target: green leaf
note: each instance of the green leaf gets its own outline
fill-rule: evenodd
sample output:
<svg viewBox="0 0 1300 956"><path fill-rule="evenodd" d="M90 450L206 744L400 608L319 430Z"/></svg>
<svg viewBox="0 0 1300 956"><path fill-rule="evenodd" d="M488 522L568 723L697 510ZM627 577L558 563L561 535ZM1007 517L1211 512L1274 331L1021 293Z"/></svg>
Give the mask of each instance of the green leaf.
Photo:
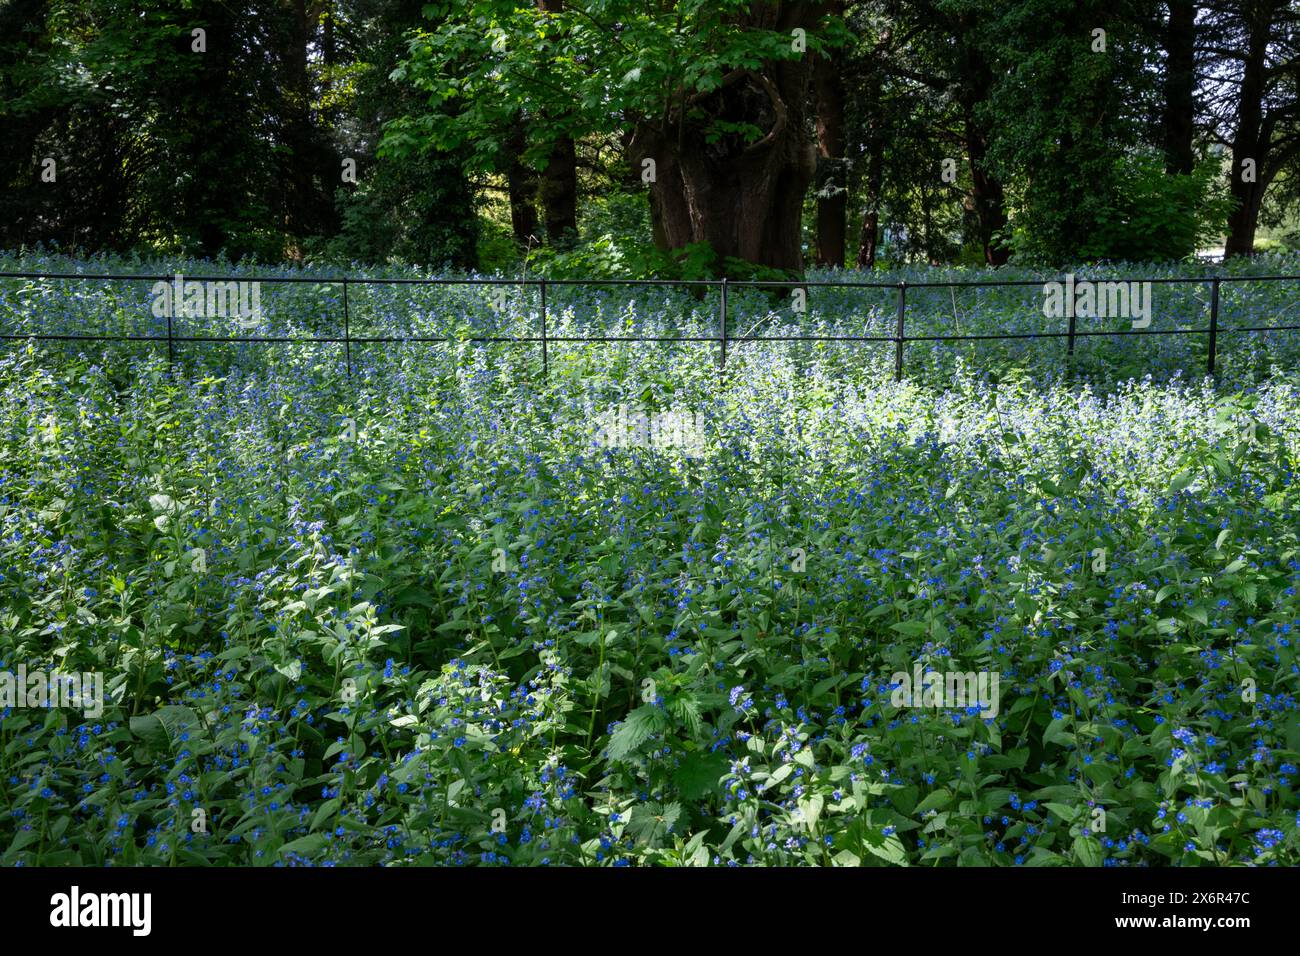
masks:
<svg viewBox="0 0 1300 956"><path fill-rule="evenodd" d="M1083 865L1089 867L1100 867L1103 862L1103 848L1099 841L1092 837L1079 836L1074 839L1073 848L1076 859Z"/></svg>
<svg viewBox="0 0 1300 956"><path fill-rule="evenodd" d="M607 750L608 758L615 760L623 759L637 750L665 726L666 721L661 710L653 705L644 705L631 712L625 721L616 728L611 736Z"/></svg>
<svg viewBox="0 0 1300 956"><path fill-rule="evenodd" d="M316 811L312 818L311 827L312 831L318 829L321 823L326 821L336 813L341 805L341 798L336 797L325 801Z"/></svg>
<svg viewBox="0 0 1300 956"><path fill-rule="evenodd" d="M1046 802L1045 807L1065 823L1072 823L1078 815L1079 811L1079 807L1055 802Z"/></svg>
<svg viewBox="0 0 1300 956"><path fill-rule="evenodd" d="M1045 742L1056 743L1068 746L1075 745L1075 735L1063 729L1069 721L1069 717L1060 717L1051 721L1044 732L1043 738Z"/></svg>
<svg viewBox="0 0 1300 956"><path fill-rule="evenodd" d="M282 856L292 853L309 858L318 851L328 845L328 839L325 834L315 833L303 837L282 845L278 851Z"/></svg>
<svg viewBox="0 0 1300 956"><path fill-rule="evenodd" d="M906 851L897 835L884 836L882 829L868 827L863 832L863 844L869 852L893 865L907 865Z"/></svg>
<svg viewBox="0 0 1300 956"><path fill-rule="evenodd" d="M812 796L798 801L799 810L803 821L810 830L814 829L821 815L824 805L824 797L819 793Z"/></svg>
<svg viewBox="0 0 1300 956"><path fill-rule="evenodd" d="M758 788L759 792L763 792L780 783L790 776L794 769L794 763L787 763L782 765L765 781Z"/></svg>
<svg viewBox="0 0 1300 956"><path fill-rule="evenodd" d="M952 793L946 789L938 789L929 794L915 807L913 814L919 816L932 809L940 809L948 805L952 799Z"/></svg>
<svg viewBox="0 0 1300 956"><path fill-rule="evenodd" d="M1192 470L1185 470L1176 475L1171 482L1168 490L1171 495L1181 491L1190 485L1195 478L1195 472Z"/></svg>
<svg viewBox="0 0 1300 956"><path fill-rule="evenodd" d="M673 781L681 797L686 800L697 800L718 791L721 778L727 773L729 762L725 755L720 753L696 752L684 756L680 765L673 773Z"/></svg>
<svg viewBox="0 0 1300 956"><path fill-rule="evenodd" d="M681 806L675 802L664 805L652 802L639 804L632 808L625 831L643 844L656 847L665 839L675 825L681 813Z"/></svg>

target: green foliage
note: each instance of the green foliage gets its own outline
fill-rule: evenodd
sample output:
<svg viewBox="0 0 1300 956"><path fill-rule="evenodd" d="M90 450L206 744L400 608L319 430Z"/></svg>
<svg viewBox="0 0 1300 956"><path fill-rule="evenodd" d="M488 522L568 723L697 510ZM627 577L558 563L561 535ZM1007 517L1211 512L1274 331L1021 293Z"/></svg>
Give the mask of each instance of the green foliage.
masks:
<svg viewBox="0 0 1300 956"><path fill-rule="evenodd" d="M1026 264L1178 260L1223 231L1228 210L1210 145L1232 140L1240 88L1214 79L1198 97L1194 150L1204 163L1188 176L1165 174L1156 155L1165 148L1168 17L1129 0L1062 5L1054 0L882 0L846 5L844 15L807 15L808 5L693 1L649 6L617 0L561 5L354 0L296 6L257 0L148 0L128 6L109 0L12 0L0 13L0 245L187 256L415 264L519 273L531 224L518 207L571 192L569 168L539 180L558 142L574 146L583 248L559 242L531 263L556 275L697 277L775 275L740 262L711 262L703 246L659 254L631 163L644 147L668 151L674 141L701 161L738 154L774 128L776 108L748 71L777 76L804 58L831 56L846 115L844 154L821 162L847 184L852 218L874 208L891 240L879 251L882 264L979 262L991 231ZM1300 187L1290 149L1289 47L1269 43L1259 224L1288 234ZM1251 23L1236 8L1206 8L1199 21L1198 74L1233 77ZM520 249L503 242L507 185L511 173ZM1264 32L1281 37L1291 16L1280 8ZM342 159L359 162L358 183L341 182ZM805 197L804 231L814 230L815 188ZM707 235L721 256L733 251L723 229ZM787 26L796 21L809 27L802 50ZM194 28L206 29L207 51L192 50ZM40 179L46 158L57 162L57 182ZM939 178L940 163L951 160L956 177ZM796 233L794 216L778 228Z"/></svg>
<svg viewBox="0 0 1300 956"><path fill-rule="evenodd" d="M1001 40L1000 59L1009 69L979 110L997 134L990 146L990 165L1018 194L1015 222L1021 253L1051 265L1088 260L1092 251L1120 232L1131 211L1126 204L1136 193L1126 180L1135 170L1122 157L1140 143L1141 107L1147 99L1151 78L1143 55L1142 18L1131 4L1095 1L1070 10L1051 0L1033 0L1005 9L995 25Z"/></svg>
<svg viewBox="0 0 1300 956"><path fill-rule="evenodd" d="M1290 244L1282 240L1274 238L1260 238L1255 241L1254 246L1255 251L1260 254L1279 253L1289 251L1292 247Z"/></svg>
<svg viewBox="0 0 1300 956"><path fill-rule="evenodd" d="M411 88L393 83L389 77L406 51L404 34L422 22L417 8L397 0L364 0L355 6L354 42L364 59L349 66L346 83L334 96L334 107L352 118L354 141L346 153L359 162L358 184L338 187L334 194L341 218L339 231L310 246L320 257L346 262L382 263L396 261L436 268L471 268L478 264L479 216L474 193L463 169L465 156L457 151L416 150L400 158L375 153L386 120L418 105L420 98Z"/></svg>
<svg viewBox="0 0 1300 956"><path fill-rule="evenodd" d="M456 158L434 155L422 159L409 158L400 162L381 158L354 192L339 191L338 201L342 219L339 235L312 246L320 258L340 261L373 263L398 262L423 265L433 268L471 267L477 264L476 241L480 225L473 197Z"/></svg>
<svg viewBox="0 0 1300 956"><path fill-rule="evenodd" d="M428 96L428 109L396 120L388 128L383 149L402 155L431 144L444 149L467 147L476 166L492 170L522 116L545 121L528 124L527 159L540 168L558 136L620 132L639 117L656 117L681 98L719 89L730 70L801 57L789 34L770 29L735 29L735 22L751 13L750 0L691 1L651 7L626 0L600 0L552 12L503 0L478 0L470 3L434 3L425 8L438 27L421 31L411 44L409 58L395 71L395 78L413 84ZM806 53L815 53L848 38L841 23L830 19L824 33L809 32ZM750 141L762 137L760 130L731 128L719 116L711 127L714 138L737 134Z"/></svg>
<svg viewBox="0 0 1300 956"><path fill-rule="evenodd" d="M306 105L295 98L302 78L285 40L293 32L287 7L251 0L237 4L156 0L126 6L101 0L61 0L41 16L28 19L28 39L0 54L0 72L11 93L0 102L6 127L22 133L4 148L0 205L8 204L18 215L0 217L0 242L12 245L52 240L110 249L141 248L177 253L254 255L279 261L286 249L285 223L299 235L323 225L330 204L319 181L320 134L306 123ZM52 184L38 181L39 163L46 156L56 159L59 173ZM279 140L273 145L265 135L268 116L279 120ZM206 52L195 52L192 30L205 29Z"/></svg>
<svg viewBox="0 0 1300 956"><path fill-rule="evenodd" d="M678 250L660 250L643 242L606 234L583 242L564 252L547 247L538 248L527 256L528 266L538 274L553 278L586 279L648 278L694 280L718 279L725 275L730 279L786 281L796 277L784 271L728 256L720 264L715 250L706 242L691 243Z"/></svg>
<svg viewBox="0 0 1300 956"><path fill-rule="evenodd" d="M1298 382L1284 374L1244 389L1178 380L1069 385L1024 363L992 384L914 341L907 362L939 387L891 381L888 353L810 343L737 345L722 376L709 346L552 343L549 376L514 344L426 343L355 350L351 380L335 348L192 348L169 365L134 344L88 356L83 346L27 342L0 358L0 671L55 667L104 675L104 713L10 705L0 722L0 860L7 865L367 865L1292 866L1300 862L1295 635L1300 558ZM352 320L436 335L447 327L517 333L532 326L531 302L494 310L490 288L357 287ZM614 294L555 286L551 327L571 336L611 322L634 332L703 335L715 328L712 308L668 288ZM737 290L736 326L873 330L892 318L871 289L823 293L797 321ZM109 324L128 321L135 293L78 287L78 317L25 281L0 297L0 329L21 330L34 314ZM601 443L596 422L613 406L698 412L701 447ZM914 668L999 674L998 710L898 701L892 684ZM309 285L265 293L271 331L314 329L334 293ZM1223 323L1287 302L1277 283L1224 283ZM967 330L1015 320L1015 289L985 289ZM914 335L943 328L954 299L914 288ZM204 272L202 263L135 263L142 270ZM1232 367L1257 340L1242 332L1231 348Z"/></svg>
<svg viewBox="0 0 1300 956"><path fill-rule="evenodd" d="M695 279L714 278L716 255L706 243L692 244L674 253L661 251L642 240L607 233L587 240L566 251L556 251L547 247L536 249L528 257L528 263L537 273L556 278L666 278Z"/></svg>
<svg viewBox="0 0 1300 956"><path fill-rule="evenodd" d="M1207 161L1199 165L1190 176L1166 174L1161 157L1151 154L1140 154L1117 159L1112 174L1106 178L1113 191L1110 201L1097 209L1092 229L1070 241L1070 250L1083 261L1170 261L1187 258L1216 237L1232 205L1218 174L1218 162ZM1054 249L1035 228L1032 216L1015 220L1012 245L1028 261L1052 261L1052 254L1062 254L1062 248Z"/></svg>

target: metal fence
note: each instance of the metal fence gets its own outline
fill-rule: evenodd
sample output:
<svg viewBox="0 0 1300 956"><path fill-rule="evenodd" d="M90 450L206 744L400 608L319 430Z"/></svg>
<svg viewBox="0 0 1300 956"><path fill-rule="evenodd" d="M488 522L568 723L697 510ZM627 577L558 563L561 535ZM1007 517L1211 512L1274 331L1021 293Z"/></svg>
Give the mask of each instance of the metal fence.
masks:
<svg viewBox="0 0 1300 956"><path fill-rule="evenodd" d="M1208 335L1207 373L1215 373L1219 336L1226 333L1300 331L1300 324L1219 327L1220 288L1225 282L1300 282L1300 276L1259 275L1155 278L1076 277L1076 282L1209 285L1209 324L1205 328L1078 330L1072 303L1066 331L916 335L906 334L908 289L930 289L1038 287L1059 279L911 283L905 282L766 280L576 279L423 279L415 278L188 275L185 280L201 282L301 283L342 286L343 336L217 336L176 334L169 309L165 335L108 335L0 333L0 340L135 342L167 343L169 361L174 361L177 343L342 344L349 378L352 374L352 345L368 344L469 342L539 346L544 374L549 374L549 345L562 343L673 342L717 343L719 350L719 366L725 370L729 345L748 342L867 342L894 343L894 380L903 379L905 345L910 342L996 341L1026 339L1066 339L1066 357L1073 359L1078 338L1136 335ZM476 286L535 288L539 289L539 335L474 336L457 339L444 336L352 336L348 288L369 285ZM567 286L590 287L663 286L681 288L715 288L719 293L718 336L558 336L548 334L547 289ZM894 335L728 335L728 291L742 288L810 289L815 288L896 290L896 318ZM0 272L0 281L10 279L124 282L156 282L173 280L170 275Z"/></svg>

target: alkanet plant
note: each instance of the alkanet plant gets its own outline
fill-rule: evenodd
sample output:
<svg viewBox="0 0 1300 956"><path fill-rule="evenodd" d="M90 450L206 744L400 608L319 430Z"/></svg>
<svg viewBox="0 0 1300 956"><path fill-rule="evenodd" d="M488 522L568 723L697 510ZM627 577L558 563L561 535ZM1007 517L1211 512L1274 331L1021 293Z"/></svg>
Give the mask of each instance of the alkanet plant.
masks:
<svg viewBox="0 0 1300 956"><path fill-rule="evenodd" d="M351 385L337 347L187 344L169 369L165 354L137 344L11 344L0 365L0 666L103 672L107 698L103 715L15 706L0 711L0 860L9 865L1293 865L1300 863L1296 636L1300 613L1300 498L1295 481L1300 394L1290 338L1225 336L1222 382L1202 380L1194 336L1087 342L1068 381L1059 341L908 346L909 380L894 384L888 347L737 343L721 376L710 344L552 344L549 380L532 352L506 345L354 346ZM525 301L495 314L478 290L371 289L352 299L354 336L368 329L523 328L536 316ZM148 329L147 283L57 296L33 282L0 285L0 321L9 329ZM556 331L710 329L711 305L674 292L569 291L554 301ZM1024 291L917 295L913 329L1042 327ZM826 293L798 320L758 294L736 298L735 327L840 329L889 322L888 297ZM921 670L998 673L997 716L969 707L895 706L892 675ZM700 449L601 444L595 426L618 404L694 414L705 439ZM269 334L325 330L338 307L327 287L263 288ZM1287 287L1264 283L1224 296L1224 325L1283 313ZM1195 292L1184 291L1153 322L1194 322ZM1150 379L1117 380L1145 362Z"/></svg>

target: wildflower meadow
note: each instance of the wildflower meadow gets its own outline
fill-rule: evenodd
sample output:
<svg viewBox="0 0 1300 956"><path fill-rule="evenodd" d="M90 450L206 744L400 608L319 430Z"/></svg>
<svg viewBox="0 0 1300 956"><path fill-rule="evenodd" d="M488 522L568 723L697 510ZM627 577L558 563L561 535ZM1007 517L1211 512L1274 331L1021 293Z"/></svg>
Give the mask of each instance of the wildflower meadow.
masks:
<svg viewBox="0 0 1300 956"><path fill-rule="evenodd" d="M503 341L536 328L531 290L355 284L348 290L352 345L288 341L329 335L343 319L338 285L262 283L257 317L159 316L151 281L0 279L0 575L0 861L9 866L1208 866L1300 864L1298 680L1300 382L1294 333L1223 333L1218 374L1206 375L1204 334L1082 339L1072 358L1060 339L909 343L901 382L891 342L735 341L719 366L716 301L686 288L551 289L547 366L535 345ZM894 328L891 291L810 288L805 313L780 294L736 290L729 305L733 337ZM917 290L907 320L915 336L1054 328L1039 288ZM6 272L299 275L216 264L29 256L0 260ZM1283 323L1296 284L1224 284L1222 327ZM1207 287L1155 286L1150 329L1204 327ZM1112 275L1199 276L1223 267L1124 267ZM1273 275L1295 265L1258 259L1238 271ZM700 341L580 342L596 334ZM1080 320L1080 329L1128 328L1127 320ZM88 333L146 340L86 343ZM384 334L426 340L366 345Z"/></svg>

